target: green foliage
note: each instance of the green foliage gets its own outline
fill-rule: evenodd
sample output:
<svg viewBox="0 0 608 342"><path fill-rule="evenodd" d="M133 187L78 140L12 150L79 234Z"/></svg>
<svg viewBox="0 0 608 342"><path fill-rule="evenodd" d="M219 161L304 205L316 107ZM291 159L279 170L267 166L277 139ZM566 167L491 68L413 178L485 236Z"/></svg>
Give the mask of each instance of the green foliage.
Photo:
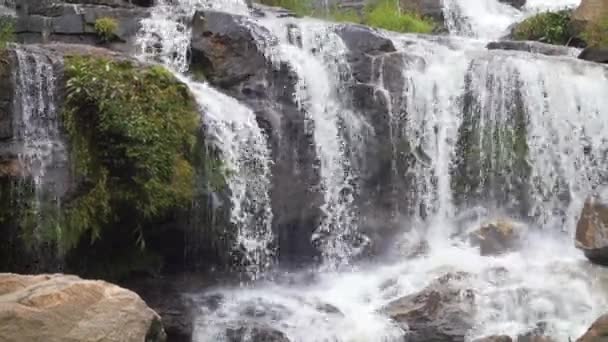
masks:
<svg viewBox="0 0 608 342"><path fill-rule="evenodd" d="M108 42L112 41L115 37L115 33L118 27L118 23L115 19L107 17L98 18L95 22L94 27L96 33L100 39L104 42Z"/></svg>
<svg viewBox="0 0 608 342"><path fill-rule="evenodd" d="M12 19L7 17L0 17L0 49L4 49L8 43L14 40L14 24Z"/></svg>
<svg viewBox="0 0 608 342"><path fill-rule="evenodd" d="M377 0L366 7L365 14L364 23L370 26L398 32L425 33L431 33L434 28L434 23L430 20L423 18L416 13L410 12L404 12L399 10L398 0Z"/></svg>
<svg viewBox="0 0 608 342"><path fill-rule="evenodd" d="M553 12L546 12L540 13L526 19L517 25L513 32L513 37L518 40L527 40L538 41L553 44L563 45L567 44L572 37L571 31L571 11L567 10Z"/></svg>
<svg viewBox="0 0 608 342"><path fill-rule="evenodd" d="M338 22L357 23L362 23L362 17L355 11L350 9L344 10L337 8L333 8L322 18L332 21Z"/></svg>
<svg viewBox="0 0 608 342"><path fill-rule="evenodd" d="M584 30L582 34L582 38L587 42L588 46L595 47L604 48L608 48L608 17L604 17L599 20L594 22L588 23Z"/></svg>
<svg viewBox="0 0 608 342"><path fill-rule="evenodd" d="M145 246L145 227L168 214L174 209L188 206L193 196L194 173L192 162L199 119L195 104L186 86L176 80L172 74L162 67L138 67L127 61L119 62L95 57L71 57L66 60L67 93L63 117L63 122L70 139L71 153L79 185L77 195L66 204L58 238L61 244L67 249L74 247L85 233L94 241L101 237L106 227L122 225L126 237L133 236L141 248Z"/></svg>
<svg viewBox="0 0 608 342"><path fill-rule="evenodd" d="M311 0L260 0L259 2L265 5L279 7L287 9L293 12L298 15L303 16L307 16L313 14L313 4Z"/></svg>

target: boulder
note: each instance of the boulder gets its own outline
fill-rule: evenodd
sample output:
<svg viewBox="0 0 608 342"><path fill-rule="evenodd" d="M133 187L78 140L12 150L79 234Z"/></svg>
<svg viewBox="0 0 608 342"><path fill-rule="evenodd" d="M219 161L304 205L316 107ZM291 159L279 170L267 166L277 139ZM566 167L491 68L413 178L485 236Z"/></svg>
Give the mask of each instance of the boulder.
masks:
<svg viewBox="0 0 608 342"><path fill-rule="evenodd" d="M477 339L476 339L472 342L513 342L512 338L510 336L504 335L498 335L496 336L490 336Z"/></svg>
<svg viewBox="0 0 608 342"><path fill-rule="evenodd" d="M0 331L0 341L27 342L66 342L71 341L88 342L98 341L113 342L161 342L167 340L159 316L135 293L106 282L85 280L75 276L57 274L32 276L13 274L0 274L0 321L3 327Z"/></svg>
<svg viewBox="0 0 608 342"><path fill-rule="evenodd" d="M608 49L604 48L598 48L588 47L590 48L585 48L580 54L578 57L579 59L600 63L608 63Z"/></svg>
<svg viewBox="0 0 608 342"><path fill-rule="evenodd" d="M496 220L496 221L486 223L479 229L469 234L469 239L473 246L480 246L480 252L482 256L501 254L507 252L515 247L519 241L520 237L520 233L514 223L506 220Z"/></svg>
<svg viewBox="0 0 608 342"><path fill-rule="evenodd" d="M598 318L591 326L583 336L576 340L576 342L603 342L608 340L608 313Z"/></svg>
<svg viewBox="0 0 608 342"><path fill-rule="evenodd" d="M527 1L525 0L499 0L499 2L507 4L515 8L520 9L524 7Z"/></svg>
<svg viewBox="0 0 608 342"><path fill-rule="evenodd" d="M575 241L576 247L582 250L588 259L596 263L608 265L608 187L604 187L599 189L595 194L588 198L585 204L576 228Z"/></svg>
<svg viewBox="0 0 608 342"><path fill-rule="evenodd" d="M505 40L501 41L491 42L485 47L490 50L498 50L521 51L550 56L573 56L578 50L564 46L561 46L539 42L529 41L516 41Z"/></svg>
<svg viewBox="0 0 608 342"><path fill-rule="evenodd" d="M396 300L388 304L382 311L390 317L407 332L407 342L463 342L468 331L472 328L475 311L475 296L472 290L466 287L466 281L470 275L464 273L453 273L440 277L425 289L419 292Z"/></svg>
<svg viewBox="0 0 608 342"><path fill-rule="evenodd" d="M574 12L572 17L574 20L586 22L592 22L597 20L608 14L608 3L604 0L582 0L578 8Z"/></svg>

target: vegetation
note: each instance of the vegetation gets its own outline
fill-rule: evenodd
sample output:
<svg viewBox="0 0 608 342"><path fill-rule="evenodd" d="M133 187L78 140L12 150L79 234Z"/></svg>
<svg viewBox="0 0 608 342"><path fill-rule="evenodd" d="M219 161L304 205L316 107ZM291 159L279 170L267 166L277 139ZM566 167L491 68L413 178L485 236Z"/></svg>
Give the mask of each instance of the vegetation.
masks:
<svg viewBox="0 0 608 342"><path fill-rule="evenodd" d="M582 38L586 41L587 45L593 47L608 48L608 17L605 17L597 21L587 24L586 28L582 34Z"/></svg>
<svg viewBox="0 0 608 342"><path fill-rule="evenodd" d="M115 37L115 33L118 27L118 23L115 19L107 17L98 18L95 22L94 27L96 33L100 39L104 42L108 42L112 41Z"/></svg>
<svg viewBox="0 0 608 342"><path fill-rule="evenodd" d="M416 13L401 11L398 6L398 0L377 0L368 6L365 10L365 14L364 23L370 26L398 32L427 33L431 33L435 27L434 23L430 20L422 17Z"/></svg>
<svg viewBox="0 0 608 342"><path fill-rule="evenodd" d="M377 0L369 4L364 10L362 14L350 9L341 9L337 7L333 7L327 10L315 10L311 0L260 0L261 4L280 7L287 9L301 16L310 16L338 22L345 22L358 23L378 28L399 32L428 33L432 32L435 26L433 21L422 17L418 14L413 12L401 11L398 5L398 0Z"/></svg>
<svg viewBox="0 0 608 342"><path fill-rule="evenodd" d="M93 242L100 238L105 230L120 228L124 237L136 236L135 240L140 247L145 247L145 228L151 226L151 222L161 219L175 209L188 206L193 196L194 173L192 162L199 119L195 104L186 86L176 80L172 74L158 66L141 68L127 61L120 62L91 57L71 57L66 60L67 93L63 117L63 122L71 142L71 153L79 185L75 197L65 204L58 234L59 243L66 249L76 246L85 232Z"/></svg>
<svg viewBox="0 0 608 342"><path fill-rule="evenodd" d="M12 19L11 18L3 17L4 18L0 18L0 49L4 49L6 47L7 43L13 41L14 39L14 24Z"/></svg>
<svg viewBox="0 0 608 342"><path fill-rule="evenodd" d="M528 18L516 26L513 32L513 37L518 40L528 40L539 41L551 44L566 45L572 39L573 35L571 27L571 11L567 10L563 10L555 12L544 12Z"/></svg>

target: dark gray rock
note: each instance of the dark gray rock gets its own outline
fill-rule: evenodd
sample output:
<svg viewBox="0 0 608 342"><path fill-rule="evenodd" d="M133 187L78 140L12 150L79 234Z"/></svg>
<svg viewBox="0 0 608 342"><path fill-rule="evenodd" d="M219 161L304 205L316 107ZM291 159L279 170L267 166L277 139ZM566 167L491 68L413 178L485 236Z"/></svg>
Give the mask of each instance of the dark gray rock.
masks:
<svg viewBox="0 0 608 342"><path fill-rule="evenodd" d="M518 9L520 9L525 5L527 1L525 0L499 0L499 2L507 4Z"/></svg>
<svg viewBox="0 0 608 342"><path fill-rule="evenodd" d="M243 322L243 326L236 328L231 328L227 329L226 334L229 342L291 342L284 333L263 324L255 324Z"/></svg>
<svg viewBox="0 0 608 342"><path fill-rule="evenodd" d="M608 63L608 49L600 48L585 48L578 57L580 59L594 62L603 63Z"/></svg>
<svg viewBox="0 0 608 342"><path fill-rule="evenodd" d="M191 70L202 71L210 83L246 104L256 112L258 122L268 135L273 155L273 190L271 195L274 217L273 228L277 234L281 261L288 263L298 263L308 261L320 255L310 241L313 231L320 220L322 195L318 188L319 180L318 170L314 166L316 162L316 153L312 133L307 127L304 113L298 106L293 96L297 77L288 64L272 65L256 45L252 30L258 30L264 35L264 29L251 23L244 24L245 18L230 14L207 11L195 13L192 30L192 43ZM279 189L290 189L285 192Z"/></svg>
<svg viewBox="0 0 608 342"><path fill-rule="evenodd" d="M594 262L604 265L608 265L608 186L600 188L591 196L586 201L577 226L575 238L576 247L582 250L588 259Z"/></svg>
<svg viewBox="0 0 608 342"><path fill-rule="evenodd" d="M466 281L469 276L464 273L446 274L439 278L421 292L404 297L388 304L382 311L403 327L406 332L406 341L411 342L464 342L467 332L472 328L475 311L475 296L472 290L466 288Z"/></svg>
<svg viewBox="0 0 608 342"><path fill-rule="evenodd" d="M490 42L486 47L490 50L500 50L521 51L552 56L571 56L573 51L577 51L569 47L530 41L515 41L505 40L503 41Z"/></svg>
<svg viewBox="0 0 608 342"><path fill-rule="evenodd" d="M13 54L7 51L0 52L0 141L3 140L10 139L13 135L12 129L13 97L14 91L13 86L14 84L12 74L14 63L14 58Z"/></svg>

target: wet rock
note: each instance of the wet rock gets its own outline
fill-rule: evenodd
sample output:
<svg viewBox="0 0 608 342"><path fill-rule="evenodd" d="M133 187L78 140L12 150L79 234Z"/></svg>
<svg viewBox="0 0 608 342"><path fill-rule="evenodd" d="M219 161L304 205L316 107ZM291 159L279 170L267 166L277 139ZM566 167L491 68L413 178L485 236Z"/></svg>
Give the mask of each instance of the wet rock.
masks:
<svg viewBox="0 0 608 342"><path fill-rule="evenodd" d="M507 4L518 9L520 9L525 5L527 1L525 0L499 0L499 2Z"/></svg>
<svg viewBox="0 0 608 342"><path fill-rule="evenodd" d="M35 341L56 342L69 340L87 342L99 341L118 342L165 342L166 336L158 314L148 307L144 301L135 293L106 282L84 280L75 276L61 275L60 274L31 276L12 274L0 274L0 319L3 327L0 331L0 341Z"/></svg>
<svg viewBox="0 0 608 342"><path fill-rule="evenodd" d="M522 51L550 56L571 56L575 51L579 51L568 47L531 41L516 41L504 40L502 41L490 42L486 47L490 50L499 50Z"/></svg>
<svg viewBox="0 0 608 342"><path fill-rule="evenodd" d="M608 340L608 313L600 317L594 322L583 336L576 340L576 342L603 342Z"/></svg>
<svg viewBox="0 0 608 342"><path fill-rule="evenodd" d="M487 223L477 230L469 234L469 238L472 245L480 247L480 252L482 256L495 255L501 254L512 250L518 243L520 239L520 233L517 226L512 222L504 220L499 220Z"/></svg>
<svg viewBox="0 0 608 342"><path fill-rule="evenodd" d="M600 63L608 63L608 49L602 48L591 48L591 47L583 50L578 57L579 59Z"/></svg>
<svg viewBox="0 0 608 342"><path fill-rule="evenodd" d="M538 322L535 328L528 332L527 333L518 335L517 342L555 342L555 340L550 337L546 335L547 326L547 322Z"/></svg>
<svg viewBox="0 0 608 342"><path fill-rule="evenodd" d="M586 201L577 226L575 238L575 243L576 247L582 250L587 258L593 262L600 264L608 265L608 187L602 187Z"/></svg>
<svg viewBox="0 0 608 342"><path fill-rule="evenodd" d="M388 304L382 311L390 317L402 327L407 334L406 341L411 342L463 342L467 333L472 327L475 310L475 296L472 290L466 288L466 281L469 275L465 273L453 273L440 277L426 288L418 293L404 297Z"/></svg>
<svg viewBox="0 0 608 342"><path fill-rule="evenodd" d="M229 342L291 342L284 333L281 332L266 325L260 324L248 324L238 328L230 328L226 330L226 336Z"/></svg>
<svg viewBox="0 0 608 342"><path fill-rule="evenodd" d="M511 337L506 335L501 335L497 336L492 336L476 339L472 342L511 342L513 341Z"/></svg>

